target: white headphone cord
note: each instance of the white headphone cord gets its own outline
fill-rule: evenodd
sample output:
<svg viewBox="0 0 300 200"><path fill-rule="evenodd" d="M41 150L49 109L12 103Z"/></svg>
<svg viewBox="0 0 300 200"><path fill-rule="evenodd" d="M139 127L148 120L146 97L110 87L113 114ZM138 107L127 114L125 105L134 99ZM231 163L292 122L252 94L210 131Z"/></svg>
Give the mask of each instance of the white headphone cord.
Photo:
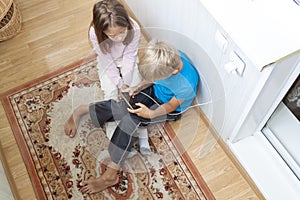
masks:
<svg viewBox="0 0 300 200"><path fill-rule="evenodd" d="M213 102L214 101L207 101L209 102L201 103L189 106L188 108L183 111L176 113L170 113L167 115L176 115L184 113L186 111L191 108L200 106L209 104ZM159 106L161 105L153 98L149 95L144 92L139 92L142 94L146 96L152 100L153 102Z"/></svg>

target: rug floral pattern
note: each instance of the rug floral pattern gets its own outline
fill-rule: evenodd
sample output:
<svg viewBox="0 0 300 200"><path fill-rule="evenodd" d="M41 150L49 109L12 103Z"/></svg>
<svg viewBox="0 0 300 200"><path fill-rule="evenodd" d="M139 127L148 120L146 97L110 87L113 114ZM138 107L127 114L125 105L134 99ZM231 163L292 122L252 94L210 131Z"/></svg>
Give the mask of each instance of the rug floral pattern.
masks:
<svg viewBox="0 0 300 200"><path fill-rule="evenodd" d="M38 197L48 199L174 199L206 199L200 187L192 175L188 166L184 163L166 131L161 124L148 126L148 129L152 151L152 155L144 157L139 154L127 160L120 174L120 182L114 186L94 195L82 195L79 190L79 184L82 180L99 176L105 169L108 158L107 146L109 142L104 130L94 127L88 115L81 119L76 136L71 139L64 134L64 124L76 106L85 103L101 100L102 94L96 68L96 60L92 59L77 67L44 81L19 91L9 96L9 100L17 125L20 129L20 133L16 136L17 140L22 140L28 152L22 152L33 159L26 165L31 176L37 176L38 182L32 182L41 186L42 191L36 191ZM24 157L25 162L28 157Z"/></svg>

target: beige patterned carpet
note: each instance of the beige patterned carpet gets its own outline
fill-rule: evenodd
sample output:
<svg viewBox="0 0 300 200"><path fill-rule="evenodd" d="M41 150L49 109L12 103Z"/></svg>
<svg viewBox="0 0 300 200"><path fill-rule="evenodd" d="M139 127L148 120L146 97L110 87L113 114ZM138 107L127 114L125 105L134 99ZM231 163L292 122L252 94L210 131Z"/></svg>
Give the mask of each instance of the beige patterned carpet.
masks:
<svg viewBox="0 0 300 200"><path fill-rule="evenodd" d="M64 134L64 123L76 106L85 103L101 100L102 96L96 68L96 58L92 56L64 68L58 71L11 90L1 96L2 101L20 149L38 199L143 199L214 199L212 194L186 154L179 155L183 148L168 124L160 124L148 126L149 137L152 153L149 157L144 157L139 154L127 160L120 175L120 182L114 186L94 195L81 195L78 185L82 180L99 176L105 169L105 165L108 161L108 154L106 150L109 142L104 130L95 128L88 116L83 117L80 122L77 135L71 139Z"/></svg>

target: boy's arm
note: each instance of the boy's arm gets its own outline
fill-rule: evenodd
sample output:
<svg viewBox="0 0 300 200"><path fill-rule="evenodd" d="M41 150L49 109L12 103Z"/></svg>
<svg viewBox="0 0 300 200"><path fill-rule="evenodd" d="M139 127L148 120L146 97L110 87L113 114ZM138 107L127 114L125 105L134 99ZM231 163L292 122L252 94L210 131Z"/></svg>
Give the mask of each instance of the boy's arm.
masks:
<svg viewBox="0 0 300 200"><path fill-rule="evenodd" d="M141 103L137 103L135 104L141 108L135 109L129 109L128 108L129 112L136 114L141 117L146 118L150 118L148 119L154 118L159 116L164 115L176 110L176 108L185 100L179 100L174 97L170 100L170 101L164 104L163 104L154 110L149 109L148 107Z"/></svg>
<svg viewBox="0 0 300 200"><path fill-rule="evenodd" d="M184 100L179 100L175 98L177 97L173 97L170 101L164 104L163 104L154 110L151 110L150 115L149 117L152 118L167 114L172 112L176 110L176 109L180 104L184 102Z"/></svg>

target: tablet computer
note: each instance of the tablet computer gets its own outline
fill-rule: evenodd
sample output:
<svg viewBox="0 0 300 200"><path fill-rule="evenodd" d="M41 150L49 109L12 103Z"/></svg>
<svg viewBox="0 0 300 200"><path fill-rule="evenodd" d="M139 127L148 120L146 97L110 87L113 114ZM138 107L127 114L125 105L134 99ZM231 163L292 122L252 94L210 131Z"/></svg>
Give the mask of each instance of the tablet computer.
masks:
<svg viewBox="0 0 300 200"><path fill-rule="evenodd" d="M121 92L121 96L124 101L125 101L129 108L134 109L132 105L130 103L131 97L128 92Z"/></svg>

